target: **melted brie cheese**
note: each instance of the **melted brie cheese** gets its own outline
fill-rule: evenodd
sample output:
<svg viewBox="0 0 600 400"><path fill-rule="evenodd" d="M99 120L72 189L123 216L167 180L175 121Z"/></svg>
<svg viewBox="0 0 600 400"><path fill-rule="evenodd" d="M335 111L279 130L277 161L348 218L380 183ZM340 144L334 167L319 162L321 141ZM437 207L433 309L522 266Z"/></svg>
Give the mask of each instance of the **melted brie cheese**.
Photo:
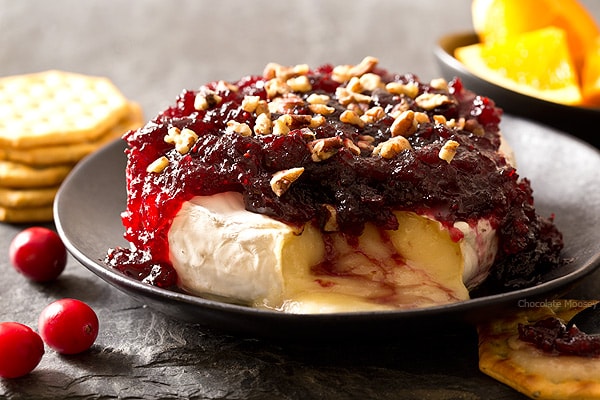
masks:
<svg viewBox="0 0 600 400"><path fill-rule="evenodd" d="M435 220L409 212L395 212L401 229L386 232L367 223L363 234L355 241L339 233L325 233L308 223L300 233L288 225L266 216L245 210L241 194L229 192L208 196L197 197L185 203L173 222L169 235L170 257L179 278L179 286L194 294L227 298L233 301L295 313L320 313L412 308L451 303L469 299L468 288L475 286L485 278L494 259L497 248L495 232L484 219L475 227L462 222L453 227L463 233L463 238L457 242L452 240L449 231Z"/></svg>

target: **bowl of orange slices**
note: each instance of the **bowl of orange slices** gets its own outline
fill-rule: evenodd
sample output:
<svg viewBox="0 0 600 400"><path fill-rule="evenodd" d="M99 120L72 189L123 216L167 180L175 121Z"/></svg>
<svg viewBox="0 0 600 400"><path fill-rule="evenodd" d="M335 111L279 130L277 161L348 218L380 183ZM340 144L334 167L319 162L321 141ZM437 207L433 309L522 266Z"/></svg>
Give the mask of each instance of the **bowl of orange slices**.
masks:
<svg viewBox="0 0 600 400"><path fill-rule="evenodd" d="M593 17L578 0L473 0L471 6L474 31L451 34L440 38L433 51L443 76L447 79L460 78L465 87L494 100L506 113L525 117L574 135L600 148L600 132L595 125L600 121L600 27Z"/></svg>

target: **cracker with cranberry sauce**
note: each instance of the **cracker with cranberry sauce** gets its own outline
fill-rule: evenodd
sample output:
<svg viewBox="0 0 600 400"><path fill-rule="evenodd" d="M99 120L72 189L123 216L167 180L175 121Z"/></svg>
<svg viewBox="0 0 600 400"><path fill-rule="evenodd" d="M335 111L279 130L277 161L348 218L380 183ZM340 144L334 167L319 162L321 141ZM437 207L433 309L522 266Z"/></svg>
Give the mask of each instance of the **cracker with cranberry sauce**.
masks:
<svg viewBox="0 0 600 400"><path fill-rule="evenodd" d="M479 367L482 372L534 399L600 399L600 340L584 334L576 329L566 330L564 325L576 314L586 308L595 305L595 301L570 300L563 299L542 302L536 307L521 308L513 314L478 326L479 344Z"/></svg>

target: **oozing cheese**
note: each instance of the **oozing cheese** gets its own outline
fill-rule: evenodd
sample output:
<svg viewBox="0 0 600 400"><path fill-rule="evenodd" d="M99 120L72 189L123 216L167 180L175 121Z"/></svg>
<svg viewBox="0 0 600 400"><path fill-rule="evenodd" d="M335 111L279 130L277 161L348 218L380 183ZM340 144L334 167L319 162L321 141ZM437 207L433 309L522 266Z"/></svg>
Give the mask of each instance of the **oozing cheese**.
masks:
<svg viewBox="0 0 600 400"><path fill-rule="evenodd" d="M245 210L241 195L237 193L222 193L217 195L197 197L185 203L174 220L169 233L170 257L183 289L198 295L223 297L233 301L295 313L317 313L414 308L450 303L469 299L469 288L479 283L486 277L497 250L496 232L482 219L476 227L460 221L454 227L464 234L458 242L453 241L448 230L435 220L409 212L395 212L401 228L394 231L383 231L369 224L357 241L351 242L342 234L322 232L310 223L300 232L272 218ZM327 260L333 260L326 267L322 264Z"/></svg>

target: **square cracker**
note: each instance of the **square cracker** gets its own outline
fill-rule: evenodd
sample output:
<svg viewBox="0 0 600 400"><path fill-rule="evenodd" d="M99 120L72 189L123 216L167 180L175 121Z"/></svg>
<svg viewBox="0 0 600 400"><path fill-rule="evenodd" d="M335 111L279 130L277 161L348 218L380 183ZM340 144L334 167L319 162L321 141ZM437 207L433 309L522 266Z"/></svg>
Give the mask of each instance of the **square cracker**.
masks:
<svg viewBox="0 0 600 400"><path fill-rule="evenodd" d="M5 188L28 188L54 186L60 184L72 169L72 164L67 164L45 167L34 167L16 162L3 160L0 160L0 189Z"/></svg>
<svg viewBox="0 0 600 400"><path fill-rule="evenodd" d="M50 222L53 218L53 205L49 205L45 206L22 208L17 208L0 206L0 221L10 223L21 223L44 222Z"/></svg>
<svg viewBox="0 0 600 400"><path fill-rule="evenodd" d="M124 118L111 127L98 138L94 140L71 143L49 146L41 146L29 148L20 148L0 147L0 160L3 160L26 164L33 167L45 167L64 164L75 163L107 143L122 136L126 132L132 129L136 129L143 125L143 115L139 105L133 102L129 104L129 112Z"/></svg>
<svg viewBox="0 0 600 400"><path fill-rule="evenodd" d="M34 74L5 77L0 79L0 147L27 148L95 140L120 120L124 118L129 110L128 102L118 89L106 78L89 76L52 70Z"/></svg>
<svg viewBox="0 0 600 400"><path fill-rule="evenodd" d="M34 189L14 189L0 188L0 206L15 208L25 208L45 206L51 206L53 202L59 187L53 187Z"/></svg>
<svg viewBox="0 0 600 400"><path fill-rule="evenodd" d="M537 349L534 345L520 340L518 336L518 323L529 324L550 317L556 317L565 323L581 310L597 302L592 301L568 300L548 300L547 305L516 310L512 315L503 317L478 326L479 344L479 367L482 372L534 399L575 399L584 400L600 399L600 357L585 357L547 353Z"/></svg>

